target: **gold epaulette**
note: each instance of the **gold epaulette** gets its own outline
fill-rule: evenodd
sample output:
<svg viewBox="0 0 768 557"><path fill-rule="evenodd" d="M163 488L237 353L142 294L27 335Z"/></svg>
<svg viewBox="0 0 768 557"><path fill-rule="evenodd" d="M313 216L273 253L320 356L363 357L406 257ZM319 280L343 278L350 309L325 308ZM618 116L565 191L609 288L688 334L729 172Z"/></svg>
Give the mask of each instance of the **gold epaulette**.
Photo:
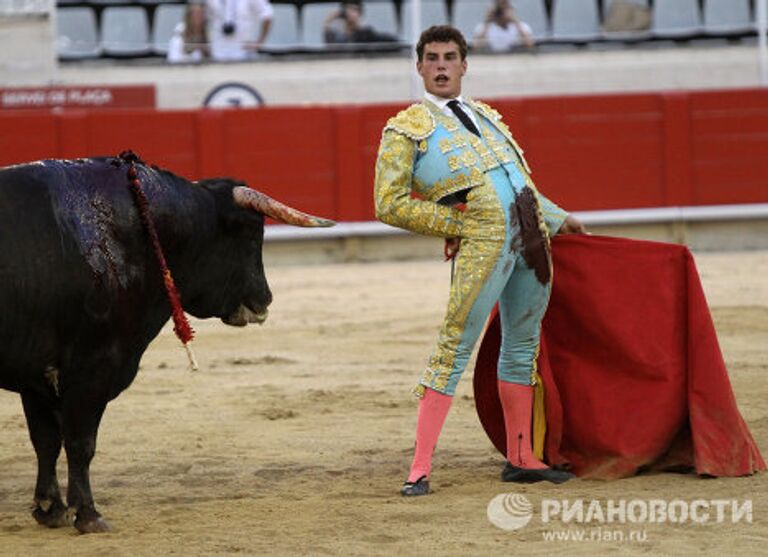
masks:
<svg viewBox="0 0 768 557"><path fill-rule="evenodd" d="M481 101L476 100L472 98L471 102L474 103L475 107L481 111L484 115L493 121L497 122L502 120L502 115L496 110L489 105Z"/></svg>
<svg viewBox="0 0 768 557"><path fill-rule="evenodd" d="M431 135L437 126L434 118L428 108L421 104L415 104L398 113L395 117L389 119L383 131L391 130L404 135L414 140L419 141L425 139Z"/></svg>

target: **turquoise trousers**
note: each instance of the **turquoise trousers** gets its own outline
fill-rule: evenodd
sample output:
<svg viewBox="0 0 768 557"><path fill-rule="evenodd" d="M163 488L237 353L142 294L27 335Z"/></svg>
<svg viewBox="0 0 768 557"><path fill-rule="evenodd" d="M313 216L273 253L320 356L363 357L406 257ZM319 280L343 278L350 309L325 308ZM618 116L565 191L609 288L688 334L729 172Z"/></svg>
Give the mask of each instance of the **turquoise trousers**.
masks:
<svg viewBox="0 0 768 557"><path fill-rule="evenodd" d="M550 297L552 271L548 237L535 192L519 173L509 176L509 169L500 168L489 173L485 184L468 191L461 246L456 258L447 311L435 349L417 389L420 394L427 387L447 395L453 395L489 315L497 301L502 327L502 339L498 364L498 378L505 381L525 385L533 385L540 342L541 323Z"/></svg>

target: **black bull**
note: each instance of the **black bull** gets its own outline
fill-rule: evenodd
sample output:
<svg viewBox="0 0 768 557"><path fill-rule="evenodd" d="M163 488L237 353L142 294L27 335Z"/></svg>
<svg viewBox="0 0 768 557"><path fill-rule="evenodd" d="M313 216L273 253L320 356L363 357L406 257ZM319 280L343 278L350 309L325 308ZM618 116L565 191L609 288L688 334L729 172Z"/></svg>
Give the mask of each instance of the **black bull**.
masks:
<svg viewBox="0 0 768 557"><path fill-rule="evenodd" d="M164 290L160 267L131 192L127 175L129 161L102 158L71 161L43 161L0 169L0 387L20 393L38 466L33 517L41 524L52 527L73 523L80 532L99 532L109 528L95 508L89 481L89 466L95 451L97 430L107 403L130 385L136 375L142 354L170 316L170 307ZM300 226L328 226L334 223L301 213L229 179L210 179L194 183L138 161L136 167L162 247L186 311L199 318L218 317L232 326L264 321L271 296L262 265L264 214ZM56 475L56 461L64 444L68 463L67 505L62 502Z"/></svg>

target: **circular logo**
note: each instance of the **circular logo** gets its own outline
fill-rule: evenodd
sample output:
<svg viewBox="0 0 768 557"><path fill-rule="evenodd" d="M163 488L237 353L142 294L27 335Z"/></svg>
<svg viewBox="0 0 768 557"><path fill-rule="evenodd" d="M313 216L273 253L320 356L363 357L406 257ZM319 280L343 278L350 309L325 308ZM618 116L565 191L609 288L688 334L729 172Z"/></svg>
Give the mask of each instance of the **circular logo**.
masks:
<svg viewBox="0 0 768 557"><path fill-rule="evenodd" d="M205 107L218 108L251 108L263 105L264 101L257 91L245 84L234 82L227 82L219 85L212 90L206 97L203 103Z"/></svg>
<svg viewBox="0 0 768 557"><path fill-rule="evenodd" d="M533 513L533 507L529 500L523 495L509 493L497 495L489 503L487 509L487 515L490 522L499 528L507 530L517 530L527 525L531 520Z"/></svg>

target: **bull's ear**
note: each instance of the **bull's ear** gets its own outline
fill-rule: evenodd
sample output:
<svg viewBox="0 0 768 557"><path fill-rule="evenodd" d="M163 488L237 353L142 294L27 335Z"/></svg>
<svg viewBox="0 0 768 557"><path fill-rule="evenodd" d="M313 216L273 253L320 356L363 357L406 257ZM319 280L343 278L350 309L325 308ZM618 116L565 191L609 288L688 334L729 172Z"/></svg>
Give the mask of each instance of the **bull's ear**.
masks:
<svg viewBox="0 0 768 557"><path fill-rule="evenodd" d="M239 205L234 202L233 193L234 189L245 187L243 182L236 181L229 178L209 178L198 181L196 185L208 191L215 203L217 216L220 225L228 235L238 236L253 235L254 231L260 235L263 231L264 215L253 211L243 211Z"/></svg>
<svg viewBox="0 0 768 557"><path fill-rule="evenodd" d="M228 235L237 236L263 236L264 223L265 219L264 215L252 212L246 212L234 210L221 214L219 217L225 230Z"/></svg>
<svg viewBox="0 0 768 557"><path fill-rule="evenodd" d="M307 227L328 227L333 226L337 223L331 220L307 214L286 205L256 190L242 186L233 188L232 193L233 199L237 205L265 215L284 223L296 226Z"/></svg>

